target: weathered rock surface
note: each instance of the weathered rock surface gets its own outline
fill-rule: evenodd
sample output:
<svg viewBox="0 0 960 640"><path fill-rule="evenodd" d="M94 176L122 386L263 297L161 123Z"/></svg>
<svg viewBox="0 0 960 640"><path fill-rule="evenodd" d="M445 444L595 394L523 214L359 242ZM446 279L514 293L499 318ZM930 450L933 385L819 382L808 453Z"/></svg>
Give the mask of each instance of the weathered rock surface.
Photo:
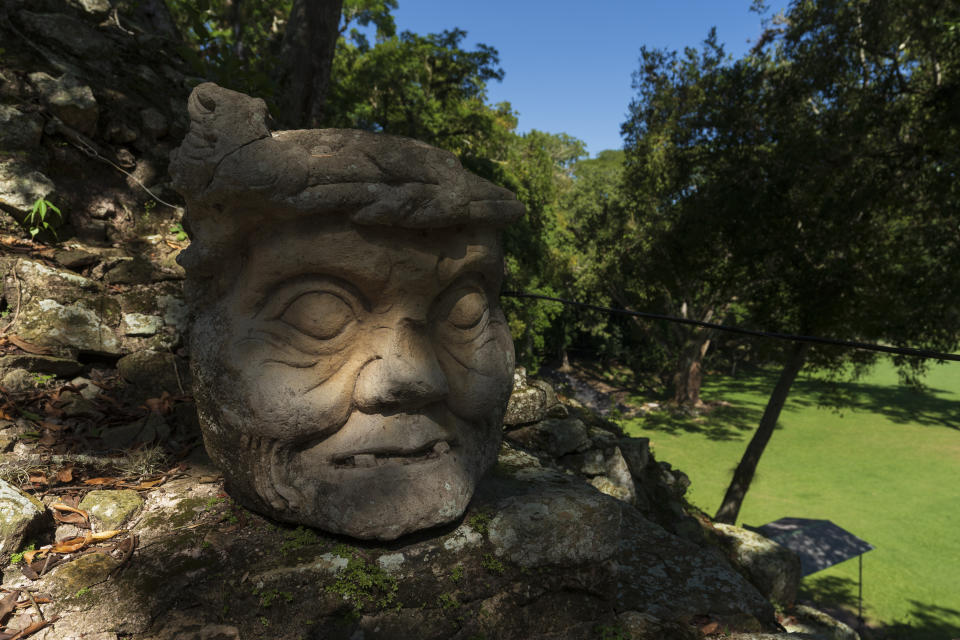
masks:
<svg viewBox="0 0 960 640"><path fill-rule="evenodd" d="M99 109L91 88L69 73L57 78L52 77L44 72L34 72L27 77L37 90L43 103L49 108L51 112L69 126L87 135L93 135L96 131Z"/></svg>
<svg viewBox="0 0 960 640"><path fill-rule="evenodd" d="M33 534L45 524L48 518L44 505L34 498L25 494L4 480L0 480L0 555L8 559L10 554L19 550L22 546L26 537Z"/></svg>
<svg viewBox="0 0 960 640"><path fill-rule="evenodd" d="M712 523L712 530L721 546L727 553L729 558L750 582L766 597L785 606L792 606L795 602L801 577L801 569L799 557L792 551L757 533L732 525L720 523Z"/></svg>
<svg viewBox="0 0 960 640"><path fill-rule="evenodd" d="M181 478L150 493L140 515L128 524L141 538L134 561L116 573L119 560L105 553L89 554L59 567L38 582L39 587L58 596L44 611L61 616L50 639L90 633L115 633L135 638L187 638L244 629L243 638L415 639L472 637L594 639L604 627L632 638L655 637L650 630L677 632L663 637L696 637L689 623L698 614L746 627L773 630L773 607L714 550L682 539L644 518L627 503L599 493L575 477L542 467L535 458L505 445L497 468L482 484L465 518L454 526L385 545L361 544L325 536L304 528L278 527L222 499L219 486Z"/></svg>
<svg viewBox="0 0 960 640"><path fill-rule="evenodd" d="M122 528L133 516L137 514L143 505L143 500L135 490L96 490L88 493L78 506L89 513L92 523L98 525L99 530L113 530Z"/></svg>
<svg viewBox="0 0 960 640"><path fill-rule="evenodd" d="M50 197L57 187L47 176L35 169L33 165L28 162L0 161L0 205L8 210L21 220L30 212L36 200Z"/></svg>

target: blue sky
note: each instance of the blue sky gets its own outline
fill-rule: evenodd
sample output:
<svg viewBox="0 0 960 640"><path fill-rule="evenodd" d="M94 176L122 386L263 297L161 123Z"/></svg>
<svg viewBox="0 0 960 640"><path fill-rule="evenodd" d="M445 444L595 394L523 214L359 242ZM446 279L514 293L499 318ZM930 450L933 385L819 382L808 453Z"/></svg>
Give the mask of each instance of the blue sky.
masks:
<svg viewBox="0 0 960 640"><path fill-rule="evenodd" d="M734 57L744 53L762 32L762 16L749 11L750 0L482 0L400 0L395 15L398 31L408 30L423 34L457 27L466 30L469 49L480 41L499 50L500 64L506 74L503 82L488 85L490 102L509 101L519 114L519 132L537 129L554 133L564 132L584 140L592 156L604 149L622 147L619 131L632 96L631 75L636 68L641 46L682 50L685 46L699 46L712 26L717 26L719 40ZM785 7L785 0L770 1L771 11Z"/></svg>

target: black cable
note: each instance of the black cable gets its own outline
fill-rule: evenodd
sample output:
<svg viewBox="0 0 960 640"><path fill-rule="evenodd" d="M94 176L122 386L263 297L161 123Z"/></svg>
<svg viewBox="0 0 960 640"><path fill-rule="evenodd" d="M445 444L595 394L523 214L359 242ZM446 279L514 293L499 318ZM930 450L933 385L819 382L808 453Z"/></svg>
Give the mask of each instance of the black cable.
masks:
<svg viewBox="0 0 960 640"><path fill-rule="evenodd" d="M875 344L809 336L805 336L753 330L652 313L619 309L538 294L508 291L502 292L500 296L539 299L557 302L567 305L607 312L672 322L708 328L738 334L853 348L908 356L942 360L960 361L960 354L952 354L905 347L894 347Z"/></svg>

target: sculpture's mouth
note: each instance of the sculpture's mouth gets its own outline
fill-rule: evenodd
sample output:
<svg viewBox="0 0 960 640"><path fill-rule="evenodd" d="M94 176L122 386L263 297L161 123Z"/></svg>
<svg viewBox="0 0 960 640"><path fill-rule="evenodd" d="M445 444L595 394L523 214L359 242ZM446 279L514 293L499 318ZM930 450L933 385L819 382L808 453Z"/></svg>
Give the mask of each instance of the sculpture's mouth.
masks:
<svg viewBox="0 0 960 640"><path fill-rule="evenodd" d="M339 469L362 468L372 468L392 464L398 464L405 465L421 463L437 459L449 453L456 443L443 440L434 440L419 448L408 451L387 449L383 450L358 452L334 457L334 466Z"/></svg>

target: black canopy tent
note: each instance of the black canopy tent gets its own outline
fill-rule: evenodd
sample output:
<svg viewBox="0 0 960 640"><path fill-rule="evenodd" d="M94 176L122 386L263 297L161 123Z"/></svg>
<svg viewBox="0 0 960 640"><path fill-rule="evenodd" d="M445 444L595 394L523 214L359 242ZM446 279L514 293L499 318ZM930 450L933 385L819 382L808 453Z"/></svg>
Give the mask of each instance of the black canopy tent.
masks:
<svg viewBox="0 0 960 640"><path fill-rule="evenodd" d="M747 527L792 550L799 556L801 563L801 572L804 577L854 557L859 557L858 604L858 621L862 627L862 554L876 547L840 527L829 520L800 518L782 518L759 527Z"/></svg>

